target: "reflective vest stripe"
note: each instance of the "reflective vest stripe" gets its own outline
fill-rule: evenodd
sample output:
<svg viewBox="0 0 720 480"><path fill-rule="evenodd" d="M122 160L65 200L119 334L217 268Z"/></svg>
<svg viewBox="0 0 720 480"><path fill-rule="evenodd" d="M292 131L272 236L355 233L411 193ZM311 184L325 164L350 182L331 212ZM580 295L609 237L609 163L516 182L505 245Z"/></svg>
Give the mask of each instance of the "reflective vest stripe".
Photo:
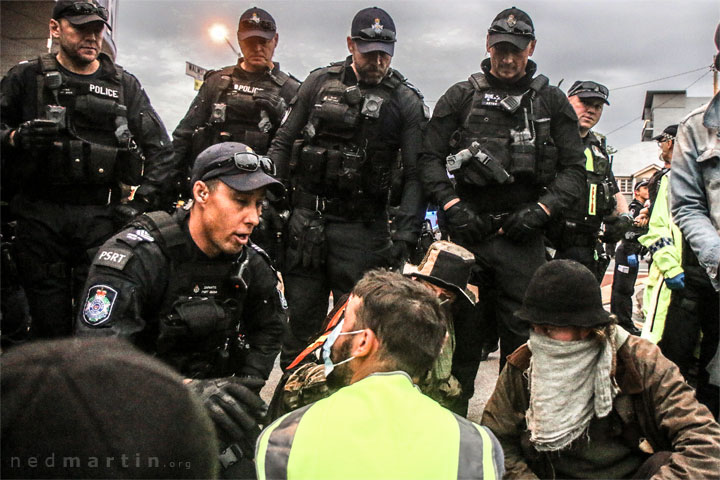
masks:
<svg viewBox="0 0 720 480"><path fill-rule="evenodd" d="M272 424L258 440L256 448L256 460L257 476L259 480L270 479L286 480L289 457L296 430L301 418L313 404L304 407L289 413Z"/></svg>
<svg viewBox="0 0 720 480"><path fill-rule="evenodd" d="M597 215L597 204L596 200L597 196L597 184L591 184L589 189L588 204L588 215ZM589 147L584 150L584 152L586 159L586 171L593 172L594 170L594 157L590 148Z"/></svg>
<svg viewBox="0 0 720 480"><path fill-rule="evenodd" d="M455 415L460 431L460 438L457 479L471 479L494 480L502 478L503 473L496 470L496 465L503 466L504 460L500 444L495 445L485 428L474 424L465 418Z"/></svg>
<svg viewBox="0 0 720 480"><path fill-rule="evenodd" d="M584 152L586 159L586 171L594 171L594 158L591 150L589 147L584 150Z"/></svg>

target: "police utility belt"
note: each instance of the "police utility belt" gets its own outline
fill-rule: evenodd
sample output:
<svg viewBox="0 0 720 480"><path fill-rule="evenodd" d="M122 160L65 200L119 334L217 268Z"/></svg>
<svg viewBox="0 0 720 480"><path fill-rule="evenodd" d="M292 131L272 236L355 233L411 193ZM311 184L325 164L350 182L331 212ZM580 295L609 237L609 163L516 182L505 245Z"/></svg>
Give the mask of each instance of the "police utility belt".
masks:
<svg viewBox="0 0 720 480"><path fill-rule="evenodd" d="M129 129L122 82L122 69L117 66L113 81L97 79L86 82L65 78L59 70L54 55L45 55L40 57L41 72L38 76L38 110L45 118L58 124L60 135L48 155L48 164L43 170L47 172L48 183L52 185L108 185L119 181L129 185L137 185L141 182L144 159ZM88 203L100 203L103 196L108 199L109 191L106 187ZM53 101L46 102L46 91L52 93Z"/></svg>
<svg viewBox="0 0 720 480"><path fill-rule="evenodd" d="M292 192L292 205L296 208L301 208L317 212L321 214L341 217L348 220L371 221L377 218L381 215L383 210L382 205L378 206L374 200L360 201L336 198L328 198L312 194L297 189Z"/></svg>

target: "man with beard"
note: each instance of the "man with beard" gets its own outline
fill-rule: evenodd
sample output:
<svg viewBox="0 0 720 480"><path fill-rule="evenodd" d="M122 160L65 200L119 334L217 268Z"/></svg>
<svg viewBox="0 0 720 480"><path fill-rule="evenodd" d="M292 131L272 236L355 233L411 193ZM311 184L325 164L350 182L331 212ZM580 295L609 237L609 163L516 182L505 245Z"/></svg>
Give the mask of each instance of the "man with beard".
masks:
<svg viewBox="0 0 720 480"><path fill-rule="evenodd" d="M520 306L523 294L534 271L546 261L543 234L548 222L581 198L585 187L584 156L575 112L562 91L550 85L547 76L536 75L537 65L528 58L535 52L536 40L533 22L526 12L514 7L502 11L493 20L487 33L486 46L490 56L481 63L482 71L450 87L438 101L425 131L420 169L425 190L444 211L451 240L475 254L478 269L475 277L480 294L478 304L483 318L497 319L502 367L506 357L527 340L528 328L513 317L513 312ZM458 378L462 384L472 388L472 380ZM475 371L466 370L474 378Z"/></svg>
<svg viewBox="0 0 720 480"><path fill-rule="evenodd" d="M330 334L322 349L327 380L330 385L343 387L331 396L283 416L264 430L257 443L256 458L258 478L382 478L405 479L430 478L436 479L467 478L501 479L503 474L503 453L491 432L444 409L412 385L430 369L442 346L447 332L439 300L425 287L397 273L374 270L365 274L352 291L344 317Z"/></svg>
<svg viewBox="0 0 720 480"><path fill-rule="evenodd" d="M17 220L15 257L20 268L20 278L28 298L32 320L32 332L35 337L57 337L72 332L72 296L83 285L90 259L85 251L101 244L118 228L143 211L169 207L172 180L176 174L170 141L161 122L137 79L101 52L104 29L109 26L107 9L90 2L62 0L56 3L49 23L50 35L59 45L59 51L13 67L0 83L0 141L2 148L3 196L7 202L12 194L12 211ZM130 203L121 203L122 185L139 185Z"/></svg>
<svg viewBox="0 0 720 480"><path fill-rule="evenodd" d="M694 391L684 380L677 367L663 356L656 346L627 332L614 324L614 317L603 309L600 287L594 276L587 268L572 260L556 260L539 268L530 282L518 317L530 325L530 340L511 355L484 410L482 423L494 432L503 447L508 478L638 478L716 478L720 452L720 428L706 407L696 400Z"/></svg>
<svg viewBox="0 0 720 480"><path fill-rule="evenodd" d="M344 61L313 71L303 83L286 120L275 136L267 155L277 163L279 177L289 188L292 211L288 226L288 244L283 272L290 311L290 327L283 345L281 366L286 367L317 333L328 310L328 299L331 292L336 299L349 292L365 271L373 268L399 266L416 246L424 213L421 188L417 173L416 162L426 110L419 92L399 73L390 67L396 39L396 29L390 14L375 7L361 10L354 17L346 45L351 55ZM391 242L387 209L392 176L401 159L404 183L399 211L393 218L394 230Z"/></svg>

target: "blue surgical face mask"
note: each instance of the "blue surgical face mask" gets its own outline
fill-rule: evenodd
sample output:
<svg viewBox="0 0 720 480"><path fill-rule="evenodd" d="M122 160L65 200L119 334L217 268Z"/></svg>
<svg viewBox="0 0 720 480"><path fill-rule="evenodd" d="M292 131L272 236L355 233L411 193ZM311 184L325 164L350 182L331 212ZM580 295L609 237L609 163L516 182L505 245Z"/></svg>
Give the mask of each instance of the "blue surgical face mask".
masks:
<svg viewBox="0 0 720 480"><path fill-rule="evenodd" d="M333 345L340 335L349 335L363 332L363 330L359 330L348 332L341 332L345 319L343 318L336 326L329 335L325 341L322 348L322 355L324 362L324 371L326 378L334 369L337 366L348 362L355 358L354 356L334 364L331 359L331 350Z"/></svg>

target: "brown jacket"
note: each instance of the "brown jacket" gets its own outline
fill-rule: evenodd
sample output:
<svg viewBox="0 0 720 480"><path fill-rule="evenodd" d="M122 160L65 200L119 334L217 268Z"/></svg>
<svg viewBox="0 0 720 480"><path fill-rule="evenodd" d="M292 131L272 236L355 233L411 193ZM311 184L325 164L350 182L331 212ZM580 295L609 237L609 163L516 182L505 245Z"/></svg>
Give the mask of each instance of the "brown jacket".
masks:
<svg viewBox="0 0 720 480"><path fill-rule="evenodd" d="M705 406L697 401L693 390L684 380L677 367L663 356L657 346L638 337L630 336L618 350L615 378L620 390L613 404L613 411L608 418L618 418L615 440L633 458L645 459L652 453L662 451L672 452L669 462L661 468L653 478L658 479L682 478L693 479L720 477L720 427ZM527 379L523 375L529 366L531 353L525 344L508 357L507 364L501 373L494 391L485 408L481 424L491 429L500 441L505 454L506 478L555 478L553 462L563 454L537 452L530 443L524 415L529 406L529 392ZM605 479L612 470L598 464L597 473ZM592 431L587 449L593 448ZM605 452L597 451L598 463ZM587 464L584 471L576 476L588 475Z"/></svg>

